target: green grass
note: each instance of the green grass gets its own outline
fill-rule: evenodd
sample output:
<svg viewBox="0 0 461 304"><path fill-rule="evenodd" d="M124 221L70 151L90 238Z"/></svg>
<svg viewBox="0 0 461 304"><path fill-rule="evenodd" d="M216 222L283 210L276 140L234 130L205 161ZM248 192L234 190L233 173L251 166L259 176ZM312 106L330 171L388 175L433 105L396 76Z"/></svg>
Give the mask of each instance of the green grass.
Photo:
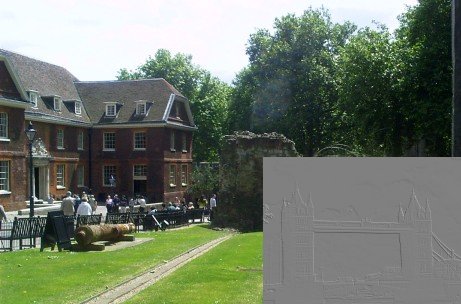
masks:
<svg viewBox="0 0 461 304"><path fill-rule="evenodd" d="M229 303L237 304L246 303L262 303L263 277L262 267L263 263L262 258L262 232L257 233L239 234L182 267L170 275L138 294L127 302L132 304L143 303L175 304L180 303L220 304Z"/></svg>
<svg viewBox="0 0 461 304"><path fill-rule="evenodd" d="M154 240L136 246L109 252L61 252L48 250L41 252L37 249L0 253L0 303L77 303L110 287L115 285L158 264L170 259L192 248L222 236L227 233L209 229L204 225L187 229L171 230L163 232L157 232L137 234L137 237L154 237Z"/></svg>

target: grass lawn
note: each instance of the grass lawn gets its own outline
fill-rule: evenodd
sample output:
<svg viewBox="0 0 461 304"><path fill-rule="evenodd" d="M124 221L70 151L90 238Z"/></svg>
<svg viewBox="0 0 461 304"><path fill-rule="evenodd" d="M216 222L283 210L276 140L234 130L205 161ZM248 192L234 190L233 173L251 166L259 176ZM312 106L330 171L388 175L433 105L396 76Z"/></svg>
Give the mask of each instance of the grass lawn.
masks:
<svg viewBox="0 0 461 304"><path fill-rule="evenodd" d="M170 259L190 249L226 234L225 232L208 229L206 224L191 228L139 234L135 237L153 237L154 240L136 246L109 252L61 252L48 250L41 252L37 249L0 253L0 303L77 303L109 287L113 286L162 262Z"/></svg>
<svg viewBox="0 0 461 304"><path fill-rule="evenodd" d="M126 302L131 304L144 303L174 304L181 303L219 304L228 303L238 304L243 303L262 303L263 277L262 269L263 265L262 231L257 233L239 234L223 243L177 270L172 274L153 285Z"/></svg>

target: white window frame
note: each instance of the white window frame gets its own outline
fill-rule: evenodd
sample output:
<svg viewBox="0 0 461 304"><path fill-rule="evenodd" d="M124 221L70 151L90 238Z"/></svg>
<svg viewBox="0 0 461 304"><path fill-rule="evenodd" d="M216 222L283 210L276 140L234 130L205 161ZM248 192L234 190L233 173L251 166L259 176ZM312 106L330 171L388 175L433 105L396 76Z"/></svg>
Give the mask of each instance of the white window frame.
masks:
<svg viewBox="0 0 461 304"><path fill-rule="evenodd" d="M176 151L175 146L175 132L176 131L172 130L170 132L170 151L174 152Z"/></svg>
<svg viewBox="0 0 461 304"><path fill-rule="evenodd" d="M113 175L116 179L116 175L117 167L114 165L104 165L102 169L103 185L105 187L110 187L111 185L109 181L110 176Z"/></svg>
<svg viewBox="0 0 461 304"><path fill-rule="evenodd" d="M181 185L182 187L186 187L188 183L188 168L187 164L182 164L181 167ZM185 171L184 169L185 167Z"/></svg>
<svg viewBox="0 0 461 304"><path fill-rule="evenodd" d="M66 188L65 183L66 185L65 174L65 164L57 164L56 167L56 188L59 189L64 189Z"/></svg>
<svg viewBox="0 0 461 304"><path fill-rule="evenodd" d="M116 104L117 103L107 103L106 106L105 115L108 117L115 117L117 113Z"/></svg>
<svg viewBox="0 0 461 304"><path fill-rule="evenodd" d="M136 115L146 115L147 113L147 103L145 102L137 102L136 105Z"/></svg>
<svg viewBox="0 0 461 304"><path fill-rule="evenodd" d="M147 180L147 165L143 164L137 164L133 165L133 180Z"/></svg>
<svg viewBox="0 0 461 304"><path fill-rule="evenodd" d="M77 149L80 150L84 150L84 133L83 131L79 131L77 139L78 143L78 145Z"/></svg>
<svg viewBox="0 0 461 304"><path fill-rule="evenodd" d="M133 149L137 151L142 151L146 150L146 132L135 132L133 135ZM143 141L138 140L136 139L140 139L141 138L137 138L138 133L139 134L143 134ZM142 143L143 143L143 145L139 145Z"/></svg>
<svg viewBox="0 0 461 304"><path fill-rule="evenodd" d="M169 167L169 185L171 188L176 187L176 164L170 164Z"/></svg>
<svg viewBox="0 0 461 304"><path fill-rule="evenodd" d="M77 168L77 186L80 187L84 187L84 167L83 165L79 165Z"/></svg>
<svg viewBox="0 0 461 304"><path fill-rule="evenodd" d="M39 95L37 91L29 91L29 99L30 103L34 106L32 107L37 107L38 99Z"/></svg>
<svg viewBox="0 0 461 304"><path fill-rule="evenodd" d="M0 112L0 141L3 141L8 140L8 113L4 112Z"/></svg>
<svg viewBox="0 0 461 304"><path fill-rule="evenodd" d="M6 160L0 160L0 194L11 194L10 187L10 161Z"/></svg>
<svg viewBox="0 0 461 304"><path fill-rule="evenodd" d="M81 111L82 109L82 105L81 101L75 101L75 106L74 104L75 110L75 114L77 115L81 115L82 111Z"/></svg>
<svg viewBox="0 0 461 304"><path fill-rule="evenodd" d="M55 97L53 98L54 106L54 110L57 111L61 111L62 107L62 101L60 97Z"/></svg>
<svg viewBox="0 0 461 304"><path fill-rule="evenodd" d="M116 133L114 132L104 132L103 135L103 151L115 151L116 137ZM109 139L110 140L111 140L110 142L113 142L113 145L109 145ZM113 136L113 141L111 138L107 138L110 136L109 135Z"/></svg>
<svg viewBox="0 0 461 304"><path fill-rule="evenodd" d="M57 149L62 150L64 150L64 130L62 129L57 129L56 137L56 141Z"/></svg>

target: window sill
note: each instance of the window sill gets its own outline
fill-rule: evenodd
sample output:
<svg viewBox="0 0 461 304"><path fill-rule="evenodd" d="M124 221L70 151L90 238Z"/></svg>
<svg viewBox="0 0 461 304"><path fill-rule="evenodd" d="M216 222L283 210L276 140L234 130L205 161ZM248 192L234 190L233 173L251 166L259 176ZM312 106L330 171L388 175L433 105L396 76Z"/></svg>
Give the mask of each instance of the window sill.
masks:
<svg viewBox="0 0 461 304"><path fill-rule="evenodd" d="M10 142L10 139L8 138L0 138L0 142Z"/></svg>
<svg viewBox="0 0 461 304"><path fill-rule="evenodd" d="M80 151L84 151L84 149L83 148L79 148L76 150Z"/></svg>
<svg viewBox="0 0 461 304"><path fill-rule="evenodd" d="M63 147L57 147L57 150L65 150L65 148Z"/></svg>
<svg viewBox="0 0 461 304"><path fill-rule="evenodd" d="M146 148L134 148L134 151L146 151Z"/></svg>
<svg viewBox="0 0 461 304"><path fill-rule="evenodd" d="M171 153L172 152L176 152L176 149L174 149L170 148Z"/></svg>
<svg viewBox="0 0 461 304"><path fill-rule="evenodd" d="M174 188L177 186L174 184L170 183L169 186L170 188Z"/></svg>
<svg viewBox="0 0 461 304"><path fill-rule="evenodd" d="M103 152L115 152L115 149L103 149Z"/></svg>
<svg viewBox="0 0 461 304"><path fill-rule="evenodd" d="M187 184L186 183L182 183L181 186L183 187L187 187Z"/></svg>
<svg viewBox="0 0 461 304"><path fill-rule="evenodd" d="M182 153L187 153L187 150L182 150Z"/></svg>
<svg viewBox="0 0 461 304"><path fill-rule="evenodd" d="M56 186L57 191L58 190L63 190L67 188L64 186Z"/></svg>
<svg viewBox="0 0 461 304"><path fill-rule="evenodd" d="M11 194L11 191L4 190L0 190L0 195L7 195Z"/></svg>

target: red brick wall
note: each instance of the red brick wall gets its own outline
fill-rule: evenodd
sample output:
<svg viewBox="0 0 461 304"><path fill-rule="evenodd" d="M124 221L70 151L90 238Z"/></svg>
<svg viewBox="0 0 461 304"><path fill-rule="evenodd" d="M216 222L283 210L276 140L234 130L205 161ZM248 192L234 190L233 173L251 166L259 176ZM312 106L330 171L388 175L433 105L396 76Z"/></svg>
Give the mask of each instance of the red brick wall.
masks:
<svg viewBox="0 0 461 304"><path fill-rule="evenodd" d="M0 141L0 160L10 161L10 188L11 194L4 194L0 195L0 202L7 211L22 209L26 207L27 192L27 175L25 158L27 149L26 138L24 131L25 130L24 115L24 109L11 108L0 106L0 112L4 112L8 114L8 133L9 141Z"/></svg>
<svg viewBox="0 0 461 304"><path fill-rule="evenodd" d="M50 163L50 194L52 194L58 198L65 196L66 192L70 190L74 193L81 193L83 189L78 188L77 183L77 165L83 165L85 169L85 185L89 185L89 159L88 161L89 146L88 129L80 127L61 125L57 125L40 122L35 122L34 126L37 131L37 137L42 139L48 151L52 156ZM65 165L65 189L58 189L56 183L56 171L57 166L62 164ZM61 128L64 132L64 149L57 149L57 130ZM84 137L84 150L78 150L78 134L83 131Z"/></svg>
<svg viewBox="0 0 461 304"><path fill-rule="evenodd" d="M101 197L108 193L116 193L131 196L133 195L133 165L138 164L147 165L147 184L148 202L154 202L164 201L166 196L171 196L171 193L177 192L175 196L183 196L183 192L188 187L181 187L180 182L180 174L178 178L179 184L177 189L170 188L168 183L169 173L166 163L176 162L181 163L188 163L191 169L191 153L190 149L184 154L181 149L181 131L177 131L177 152L170 152L170 130L163 128L109 129L98 129L92 130L92 157L93 163L92 174L93 178L92 182L94 194ZM116 176L117 182L115 189L103 185L103 165L115 165L117 168ZM103 151L103 132L115 132L115 152ZM146 151L134 151L134 133L146 131ZM190 147L192 138L190 132L187 136L188 147Z"/></svg>

